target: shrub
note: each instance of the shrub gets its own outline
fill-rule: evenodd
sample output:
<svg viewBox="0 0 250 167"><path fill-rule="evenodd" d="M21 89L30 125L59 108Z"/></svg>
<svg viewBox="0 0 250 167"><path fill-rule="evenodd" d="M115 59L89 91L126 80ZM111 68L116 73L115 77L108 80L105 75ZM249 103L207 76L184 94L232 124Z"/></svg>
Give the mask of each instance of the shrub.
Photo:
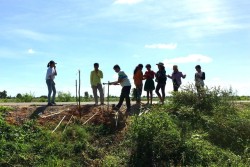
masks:
<svg viewBox="0 0 250 167"><path fill-rule="evenodd" d="M129 131L129 137L131 141L133 151L132 152L131 163L136 166L152 166L163 163L169 162L172 160L176 161L180 158L176 154L180 144L180 133L177 127L173 122L168 114L164 112L159 112L153 111L147 115L143 115L140 117L135 117Z"/></svg>
<svg viewBox="0 0 250 167"><path fill-rule="evenodd" d="M17 102L31 102L33 100L34 96L34 95L30 93L31 94L25 93L27 94L24 94L20 96L19 95L16 99Z"/></svg>
<svg viewBox="0 0 250 167"><path fill-rule="evenodd" d="M120 167L120 161L119 157L113 156L105 156L102 163L102 167Z"/></svg>
<svg viewBox="0 0 250 167"><path fill-rule="evenodd" d="M68 93L60 92L58 92L58 98L57 96L58 100L56 101L65 102L70 102L71 100L71 95L68 91Z"/></svg>

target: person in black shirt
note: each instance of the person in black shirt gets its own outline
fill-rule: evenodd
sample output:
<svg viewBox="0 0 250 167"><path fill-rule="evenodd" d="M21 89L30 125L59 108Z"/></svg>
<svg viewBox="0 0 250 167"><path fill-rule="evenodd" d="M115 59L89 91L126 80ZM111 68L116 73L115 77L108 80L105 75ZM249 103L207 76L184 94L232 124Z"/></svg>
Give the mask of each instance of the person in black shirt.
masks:
<svg viewBox="0 0 250 167"><path fill-rule="evenodd" d="M163 63L159 62L161 63L155 64L158 65L158 69L159 69L155 75L157 84L156 89L156 93L159 98L161 103L164 104L165 96L165 92L166 80L167 80L165 68ZM160 88L161 90L162 96L159 92Z"/></svg>

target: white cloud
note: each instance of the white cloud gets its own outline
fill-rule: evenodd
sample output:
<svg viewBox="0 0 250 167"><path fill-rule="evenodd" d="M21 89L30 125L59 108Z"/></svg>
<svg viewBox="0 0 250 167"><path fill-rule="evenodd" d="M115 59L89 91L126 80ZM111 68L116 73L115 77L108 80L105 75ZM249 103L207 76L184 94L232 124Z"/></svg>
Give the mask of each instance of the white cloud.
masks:
<svg viewBox="0 0 250 167"><path fill-rule="evenodd" d="M144 0L117 0L113 3L116 4L136 4L141 2Z"/></svg>
<svg viewBox="0 0 250 167"><path fill-rule="evenodd" d="M53 35L46 34L44 33L36 32L31 30L23 29L15 29L8 32L13 35L13 34L20 37L25 38L31 39L37 41L47 41L60 39L57 36Z"/></svg>
<svg viewBox="0 0 250 167"><path fill-rule="evenodd" d="M35 51L31 48L29 49L28 50L28 54L35 54Z"/></svg>
<svg viewBox="0 0 250 167"><path fill-rule="evenodd" d="M193 55L189 55L185 57L180 57L169 59L164 60L164 64L168 64L181 63L208 63L212 62L212 58L209 57L204 55L198 54L191 54Z"/></svg>
<svg viewBox="0 0 250 167"><path fill-rule="evenodd" d="M171 43L169 44L157 44L145 45L145 48L156 49L168 49L172 50L177 48L177 44Z"/></svg>

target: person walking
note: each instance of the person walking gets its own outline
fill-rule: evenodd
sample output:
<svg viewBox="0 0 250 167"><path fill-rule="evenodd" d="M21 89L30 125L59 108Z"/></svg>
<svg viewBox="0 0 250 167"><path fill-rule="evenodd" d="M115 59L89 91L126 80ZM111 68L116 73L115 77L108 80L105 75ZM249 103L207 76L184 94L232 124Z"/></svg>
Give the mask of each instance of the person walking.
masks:
<svg viewBox="0 0 250 167"><path fill-rule="evenodd" d="M205 76L205 72L201 71L201 67L200 65L196 65L195 67L196 71L195 75L194 79L195 77L194 81L195 79L195 85L197 89L198 92L201 92L204 87L205 83L204 85Z"/></svg>
<svg viewBox="0 0 250 167"><path fill-rule="evenodd" d="M134 77L133 75L134 82L136 89L136 103L139 104L141 103L141 98L143 83L143 71L142 73L143 66L144 65L140 64L137 66L136 67L134 71Z"/></svg>
<svg viewBox="0 0 250 167"><path fill-rule="evenodd" d="M173 85L173 87L174 91L178 91L179 88L182 83L181 78L184 78L182 79L186 78L186 75L182 75L184 74L178 70L178 66L176 65L174 65L173 68L173 72L171 76L169 75L166 76L171 79L172 79Z"/></svg>
<svg viewBox="0 0 250 167"><path fill-rule="evenodd" d="M155 74L155 72L151 70L151 66L152 65L148 64L146 66L147 71L145 73L143 77L145 78L143 79L146 79L144 87L144 91L148 92L147 93L147 104L149 104L153 105L152 104L153 93L152 93L155 88L154 81L153 81ZM150 98L150 104L149 102L149 97Z"/></svg>
<svg viewBox="0 0 250 167"><path fill-rule="evenodd" d="M103 73L100 69L99 71L99 65L98 63L94 63L94 69L95 70L91 71L90 76L90 83L92 88L93 94L95 101L95 105L98 105L98 99L97 90L98 90L100 95L100 99L101 105L104 105L104 95L102 86L101 81L101 80L103 77Z"/></svg>
<svg viewBox="0 0 250 167"><path fill-rule="evenodd" d="M119 85L119 83L122 87L122 88L119 101L117 105L112 109L117 110L119 110L122 105L122 104L125 98L126 100L126 107L127 105L126 113L129 114L130 114L131 107L130 96L129 97L130 93L131 85L130 81L128 77L124 72L123 70L122 72L119 65L115 65L113 68L116 73L118 73L118 80L113 82L110 82L111 85Z"/></svg>
<svg viewBox="0 0 250 167"><path fill-rule="evenodd" d="M48 106L51 106L56 105L55 100L56 91L54 79L57 74L55 63L56 64L52 59L48 64L47 67L48 67L46 75L46 82L48 89ZM51 95L53 91L52 99L51 100Z"/></svg>
<svg viewBox="0 0 250 167"><path fill-rule="evenodd" d="M165 68L163 63L161 62L157 63L159 64L155 64L158 66L158 70L156 74L155 73L157 85L156 88L156 93L160 100L160 103L164 104L165 96L165 92L166 80L167 80ZM160 88L161 90L162 96L159 92Z"/></svg>

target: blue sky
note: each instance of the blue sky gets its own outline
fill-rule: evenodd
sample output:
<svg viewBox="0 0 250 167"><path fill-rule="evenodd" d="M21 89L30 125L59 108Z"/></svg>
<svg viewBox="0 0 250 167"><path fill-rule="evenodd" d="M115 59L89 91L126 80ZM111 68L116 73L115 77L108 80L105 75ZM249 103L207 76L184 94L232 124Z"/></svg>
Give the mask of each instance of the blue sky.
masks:
<svg viewBox="0 0 250 167"><path fill-rule="evenodd" d="M46 65L51 60L56 61L58 74L56 80L57 91L70 92L74 95L77 76L77 71L81 69L82 87L82 95L85 91L91 92L89 78L90 72L93 68L93 63L98 62L104 74L103 82L116 80L117 75L113 70L113 65L118 64L132 78L134 68L138 63L146 64L150 63L155 71L157 70L156 62L164 62L168 74L172 74L172 65L176 64L183 73L187 74L187 78L183 81L183 85L194 82L195 65L200 64L206 73L205 84L210 87L217 86L224 88L232 87L240 95L250 95L249 59L250 33L250 2L246 0L181 0L177 1L163 0L54 0L47 1L42 0L0 0L0 74L1 78L0 91L6 90L9 95L14 96L18 93L31 93L37 96L48 94L45 81ZM111 95L119 95L120 86L111 86ZM168 79L166 90L168 94L172 89L172 83Z"/></svg>

